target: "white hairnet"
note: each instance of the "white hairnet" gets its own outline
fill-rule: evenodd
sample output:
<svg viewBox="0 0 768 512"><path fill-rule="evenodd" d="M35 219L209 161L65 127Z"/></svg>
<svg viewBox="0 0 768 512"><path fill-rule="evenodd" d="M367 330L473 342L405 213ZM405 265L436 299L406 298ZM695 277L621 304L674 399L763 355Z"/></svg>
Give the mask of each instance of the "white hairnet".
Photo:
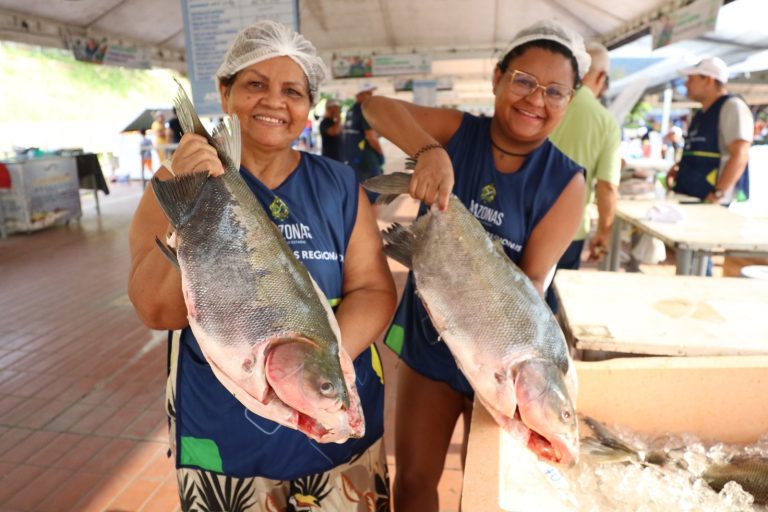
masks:
<svg viewBox="0 0 768 512"><path fill-rule="evenodd" d="M581 35L552 20L543 20L532 25L518 32L506 48L502 54L502 59L512 50L526 43L537 40L548 40L556 42L567 48L574 56L577 63L577 69L580 80L588 72L591 62L591 56L587 53L583 39Z"/></svg>
<svg viewBox="0 0 768 512"><path fill-rule="evenodd" d="M269 20L265 20L256 23L240 31L235 38L225 56L224 61L217 71L216 76L218 80L230 77L239 71L253 64L276 57L285 56L289 57L299 65L307 78L309 86L311 102L314 103L318 98L318 88L328 75L328 71L321 58L317 56L315 47L305 37L282 24Z"/></svg>

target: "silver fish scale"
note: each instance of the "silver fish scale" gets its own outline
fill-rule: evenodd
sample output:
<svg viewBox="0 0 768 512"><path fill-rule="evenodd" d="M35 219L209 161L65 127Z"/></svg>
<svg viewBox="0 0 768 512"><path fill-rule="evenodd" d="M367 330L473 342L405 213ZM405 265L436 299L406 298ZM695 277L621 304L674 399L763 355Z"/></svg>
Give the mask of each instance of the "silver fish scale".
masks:
<svg viewBox="0 0 768 512"><path fill-rule="evenodd" d="M463 205L458 199L452 196L448 210L443 213L431 212L417 220L412 229L415 235L413 266L418 292L429 306L431 316L436 322L436 327L446 340L459 343L476 344L484 356L498 361L521 358L538 357L552 361L566 374L570 363L564 338L555 319L526 276L503 252L500 247L492 242L480 223Z"/></svg>
<svg viewBox="0 0 768 512"><path fill-rule="evenodd" d="M197 322L213 340L228 345L247 343L251 345L291 332L298 332L315 341L335 355L339 352L336 337L328 321L326 311L306 269L295 258L279 232L258 203L236 170L227 172L224 178L207 179L188 223L179 229L180 244L178 251L181 270L189 287L188 291L197 312Z"/></svg>

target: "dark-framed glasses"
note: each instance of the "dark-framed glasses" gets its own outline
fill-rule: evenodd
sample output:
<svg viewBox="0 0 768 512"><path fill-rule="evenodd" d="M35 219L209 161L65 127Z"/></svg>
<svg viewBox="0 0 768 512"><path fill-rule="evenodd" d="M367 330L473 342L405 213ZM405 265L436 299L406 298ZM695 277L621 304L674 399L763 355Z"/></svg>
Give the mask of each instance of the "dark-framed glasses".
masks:
<svg viewBox="0 0 768 512"><path fill-rule="evenodd" d="M553 109L558 109L566 106L574 90L566 85L556 83L552 83L546 86L542 86L535 77L527 73L517 70L510 70L510 90L517 95L526 97L532 94L538 89L542 89L544 100L547 106Z"/></svg>

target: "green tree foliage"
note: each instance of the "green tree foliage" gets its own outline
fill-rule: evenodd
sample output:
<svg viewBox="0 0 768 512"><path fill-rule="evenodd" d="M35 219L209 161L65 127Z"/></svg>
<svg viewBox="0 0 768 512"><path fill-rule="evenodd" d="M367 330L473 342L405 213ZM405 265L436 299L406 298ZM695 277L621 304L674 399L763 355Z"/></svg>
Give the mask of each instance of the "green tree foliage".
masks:
<svg viewBox="0 0 768 512"><path fill-rule="evenodd" d="M647 102L641 100L636 103L626 117L624 126L628 128L637 128L644 125L648 114L652 109L651 105Z"/></svg>
<svg viewBox="0 0 768 512"><path fill-rule="evenodd" d="M92 64L76 61L69 51L50 48L42 48L13 43L0 43L0 108L0 123L24 122L87 120L125 120L148 108L170 105L177 89L172 77L179 75L169 70L142 70Z"/></svg>

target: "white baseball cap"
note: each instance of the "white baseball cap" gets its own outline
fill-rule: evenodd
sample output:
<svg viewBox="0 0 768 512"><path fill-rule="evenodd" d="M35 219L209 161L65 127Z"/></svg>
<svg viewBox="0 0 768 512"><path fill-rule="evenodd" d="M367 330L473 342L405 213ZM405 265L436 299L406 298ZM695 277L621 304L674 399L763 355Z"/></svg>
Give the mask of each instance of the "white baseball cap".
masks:
<svg viewBox="0 0 768 512"><path fill-rule="evenodd" d="M362 93L376 90L377 88L378 87L373 84L368 82L364 82L366 83L361 84L358 89L356 94L360 94Z"/></svg>
<svg viewBox="0 0 768 512"><path fill-rule="evenodd" d="M591 64L591 56L586 50L583 37L578 33L553 20L543 20L533 24L517 33L501 55L501 60L512 50L526 43L536 40L547 40L556 42L568 49L573 55L576 61L578 68L578 73L580 80L588 72Z"/></svg>
<svg viewBox="0 0 768 512"><path fill-rule="evenodd" d="M684 76L697 75L701 75L711 77L722 83L727 83L729 76L728 67L722 59L716 57L712 58L706 58L702 60L694 66L683 68L678 70L679 74Z"/></svg>

